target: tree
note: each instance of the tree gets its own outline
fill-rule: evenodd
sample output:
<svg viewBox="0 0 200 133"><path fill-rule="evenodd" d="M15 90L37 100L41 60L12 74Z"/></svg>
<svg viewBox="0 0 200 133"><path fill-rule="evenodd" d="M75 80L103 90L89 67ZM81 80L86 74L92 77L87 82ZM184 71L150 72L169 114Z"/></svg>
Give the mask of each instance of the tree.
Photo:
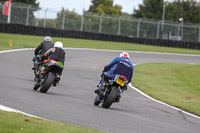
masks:
<svg viewBox="0 0 200 133"><path fill-rule="evenodd" d="M134 9L134 13L133 16L140 18L145 18L156 19L160 19L162 18L162 14L163 2L162 0L143 0L143 4L141 4L139 5L139 9Z"/></svg>
<svg viewBox="0 0 200 133"><path fill-rule="evenodd" d="M113 5L113 0L92 0L92 4L89 9L88 12L96 13L101 14L117 15L121 15L122 14L121 9L122 9L121 5Z"/></svg>
<svg viewBox="0 0 200 133"><path fill-rule="evenodd" d="M143 0L143 4L141 4L139 5L139 9L134 9L133 17L134 16L140 18L158 19L161 20L162 18L163 8L163 4L164 0ZM200 21L200 7L196 5L196 1L192 0L182 0L180 1L179 10L179 18L184 18L184 22L199 23ZM176 15L177 5L177 1L172 1L174 2L166 2L165 15L165 20L177 21L176 20Z"/></svg>
<svg viewBox="0 0 200 133"><path fill-rule="evenodd" d="M76 13L74 9L73 11L66 10L65 11L63 7L62 10L58 13L57 14L56 23L56 27L60 29L62 28L63 22L63 14L65 18L64 21L65 19L64 24L64 29L71 30L80 30L81 24L81 16Z"/></svg>
<svg viewBox="0 0 200 133"><path fill-rule="evenodd" d="M113 0L92 0L92 4L87 12L85 12L86 16L84 20L84 22L87 22L86 26L85 23L84 26L86 27L88 27L86 28L90 30L88 31L96 32L100 32L98 31L105 33L113 34L117 34L118 20L116 17L117 16L121 16L122 14L121 9L122 9L121 5L115 5L113 4ZM93 13L97 14L94 16L96 17L87 17L87 14L90 14L92 13L94 15ZM115 16L111 18L110 15L111 15ZM100 30L100 26L101 24L101 28ZM90 16L92 15L88 15ZM107 16L108 15L110 16Z"/></svg>

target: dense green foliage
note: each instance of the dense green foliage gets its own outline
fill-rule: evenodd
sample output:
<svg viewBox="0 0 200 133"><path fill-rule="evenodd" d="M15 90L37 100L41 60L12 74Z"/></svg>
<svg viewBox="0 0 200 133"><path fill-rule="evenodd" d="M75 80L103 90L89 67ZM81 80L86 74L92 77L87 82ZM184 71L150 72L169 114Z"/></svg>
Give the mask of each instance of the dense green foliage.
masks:
<svg viewBox="0 0 200 133"><path fill-rule="evenodd" d="M86 25L84 25L84 30L88 31L92 31L92 32L96 31L97 32L99 31L104 33L113 34L117 34L118 23L118 19L111 19L106 17L106 15L114 15L115 17L118 16L122 15L121 9L122 9L121 5L113 5L113 0L92 0L92 4L89 8L89 10L84 13L87 14L96 14L105 15L101 17L100 16L92 17L89 18L88 16L86 19ZM99 29L100 21L102 22L102 29ZM90 30L87 30L88 29Z"/></svg>
<svg viewBox="0 0 200 133"><path fill-rule="evenodd" d="M200 6L198 6L196 5L196 1L192 0L180 0L179 8L178 8L178 4L177 1L171 1L165 2L165 7L166 5L165 12L165 20L177 21L176 19L177 15L180 18L184 18L184 22L197 23L199 23L200 21ZM141 4L139 5L139 9L134 9L134 16L140 18L145 18L161 20L162 18L164 0L143 0L143 4ZM179 10L178 9L178 14L177 13L177 7Z"/></svg>
<svg viewBox="0 0 200 133"><path fill-rule="evenodd" d="M193 23L199 23L200 21L200 6L197 6L195 1L191 0L186 0L188 1L183 0L185 1L181 1L179 6L180 6L178 17L180 18L184 18L184 22ZM176 13L177 3L175 2L171 3L167 3L166 6L166 11L165 16L166 20L169 20L176 21Z"/></svg>
<svg viewBox="0 0 200 133"><path fill-rule="evenodd" d="M92 0L92 4L89 8L88 12L90 12L100 14L104 14L117 15L121 15L122 12L121 11L122 8L121 5L113 5L113 0Z"/></svg>
<svg viewBox="0 0 200 133"><path fill-rule="evenodd" d="M80 30L81 22L81 16L79 15L74 11L65 10L63 7L62 10L58 13L57 14L56 23L56 27L61 29L62 28L63 16L63 14L65 18L64 19L65 21L63 29L64 28L70 30Z"/></svg>
<svg viewBox="0 0 200 133"><path fill-rule="evenodd" d="M157 19L161 19L162 17L162 9L163 1L161 0L143 0L143 4L141 4L139 5L139 9L135 9L134 12L134 16L140 18L144 18Z"/></svg>

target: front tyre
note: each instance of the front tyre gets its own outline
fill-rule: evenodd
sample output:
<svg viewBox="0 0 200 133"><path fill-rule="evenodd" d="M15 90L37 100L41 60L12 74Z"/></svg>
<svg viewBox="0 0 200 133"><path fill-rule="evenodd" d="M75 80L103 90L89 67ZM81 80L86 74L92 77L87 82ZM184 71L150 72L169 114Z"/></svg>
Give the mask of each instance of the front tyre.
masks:
<svg viewBox="0 0 200 133"><path fill-rule="evenodd" d="M55 73L51 72L50 72L45 76L47 76L46 79L42 84L40 90L40 92L45 93L46 93L53 83L55 78Z"/></svg>
<svg viewBox="0 0 200 133"><path fill-rule="evenodd" d="M35 77L35 82L36 82L33 87L33 91L34 89L35 91L38 90L39 86L40 88L39 80L38 82L39 79Z"/></svg>
<svg viewBox="0 0 200 133"><path fill-rule="evenodd" d="M33 88L33 90L37 91L36 90L41 86L35 84Z"/></svg>
<svg viewBox="0 0 200 133"><path fill-rule="evenodd" d="M96 106L98 106L100 103L100 97L98 95L95 97L94 104Z"/></svg>
<svg viewBox="0 0 200 133"><path fill-rule="evenodd" d="M104 101L102 105L103 108L108 108L112 105L113 101L114 103L118 95L118 91L117 87L113 86L112 85L111 90L107 97Z"/></svg>

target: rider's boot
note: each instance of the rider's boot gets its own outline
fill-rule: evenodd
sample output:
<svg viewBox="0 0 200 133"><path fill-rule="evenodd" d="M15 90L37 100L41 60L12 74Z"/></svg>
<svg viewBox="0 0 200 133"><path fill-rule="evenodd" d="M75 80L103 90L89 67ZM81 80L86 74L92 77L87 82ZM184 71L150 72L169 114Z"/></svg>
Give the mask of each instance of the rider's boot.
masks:
<svg viewBox="0 0 200 133"><path fill-rule="evenodd" d="M38 79L36 79L36 82L33 87L34 90L37 90L40 86Z"/></svg>
<svg viewBox="0 0 200 133"><path fill-rule="evenodd" d="M105 90L105 84L100 85L102 86L97 85L98 89L97 88L94 92L98 95L104 94L103 93Z"/></svg>
<svg viewBox="0 0 200 133"><path fill-rule="evenodd" d="M56 77L54 81L53 86L57 86L57 84L58 84L60 80L60 76L58 75L56 75Z"/></svg>
<svg viewBox="0 0 200 133"><path fill-rule="evenodd" d="M32 70L36 70L37 69L37 65L38 64L34 63L34 67L33 65Z"/></svg>
<svg viewBox="0 0 200 133"><path fill-rule="evenodd" d="M32 70L36 70L37 68L38 62L37 58L34 58L33 61L34 67L33 65Z"/></svg>
<svg viewBox="0 0 200 133"><path fill-rule="evenodd" d="M105 89L105 79L106 81L104 74L101 74L101 79L99 85L96 86L99 88L94 91L97 95L102 95L104 93Z"/></svg>
<svg viewBox="0 0 200 133"><path fill-rule="evenodd" d="M118 102L119 104L121 97L120 95L119 95L116 100L115 102Z"/></svg>
<svg viewBox="0 0 200 133"><path fill-rule="evenodd" d="M34 66L33 65L32 70L36 70L36 67Z"/></svg>

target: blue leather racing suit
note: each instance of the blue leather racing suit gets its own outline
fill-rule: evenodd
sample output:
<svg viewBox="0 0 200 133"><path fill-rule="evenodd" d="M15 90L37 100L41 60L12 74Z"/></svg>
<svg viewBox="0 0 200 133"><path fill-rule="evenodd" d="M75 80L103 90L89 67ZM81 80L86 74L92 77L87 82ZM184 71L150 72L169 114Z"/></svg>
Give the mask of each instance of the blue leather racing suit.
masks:
<svg viewBox="0 0 200 133"><path fill-rule="evenodd" d="M131 82L132 76L133 78L134 67L130 60L127 58L116 57L114 60L105 66L103 72L107 72L106 78L114 78L114 77L116 74L125 76L128 81L128 83Z"/></svg>

